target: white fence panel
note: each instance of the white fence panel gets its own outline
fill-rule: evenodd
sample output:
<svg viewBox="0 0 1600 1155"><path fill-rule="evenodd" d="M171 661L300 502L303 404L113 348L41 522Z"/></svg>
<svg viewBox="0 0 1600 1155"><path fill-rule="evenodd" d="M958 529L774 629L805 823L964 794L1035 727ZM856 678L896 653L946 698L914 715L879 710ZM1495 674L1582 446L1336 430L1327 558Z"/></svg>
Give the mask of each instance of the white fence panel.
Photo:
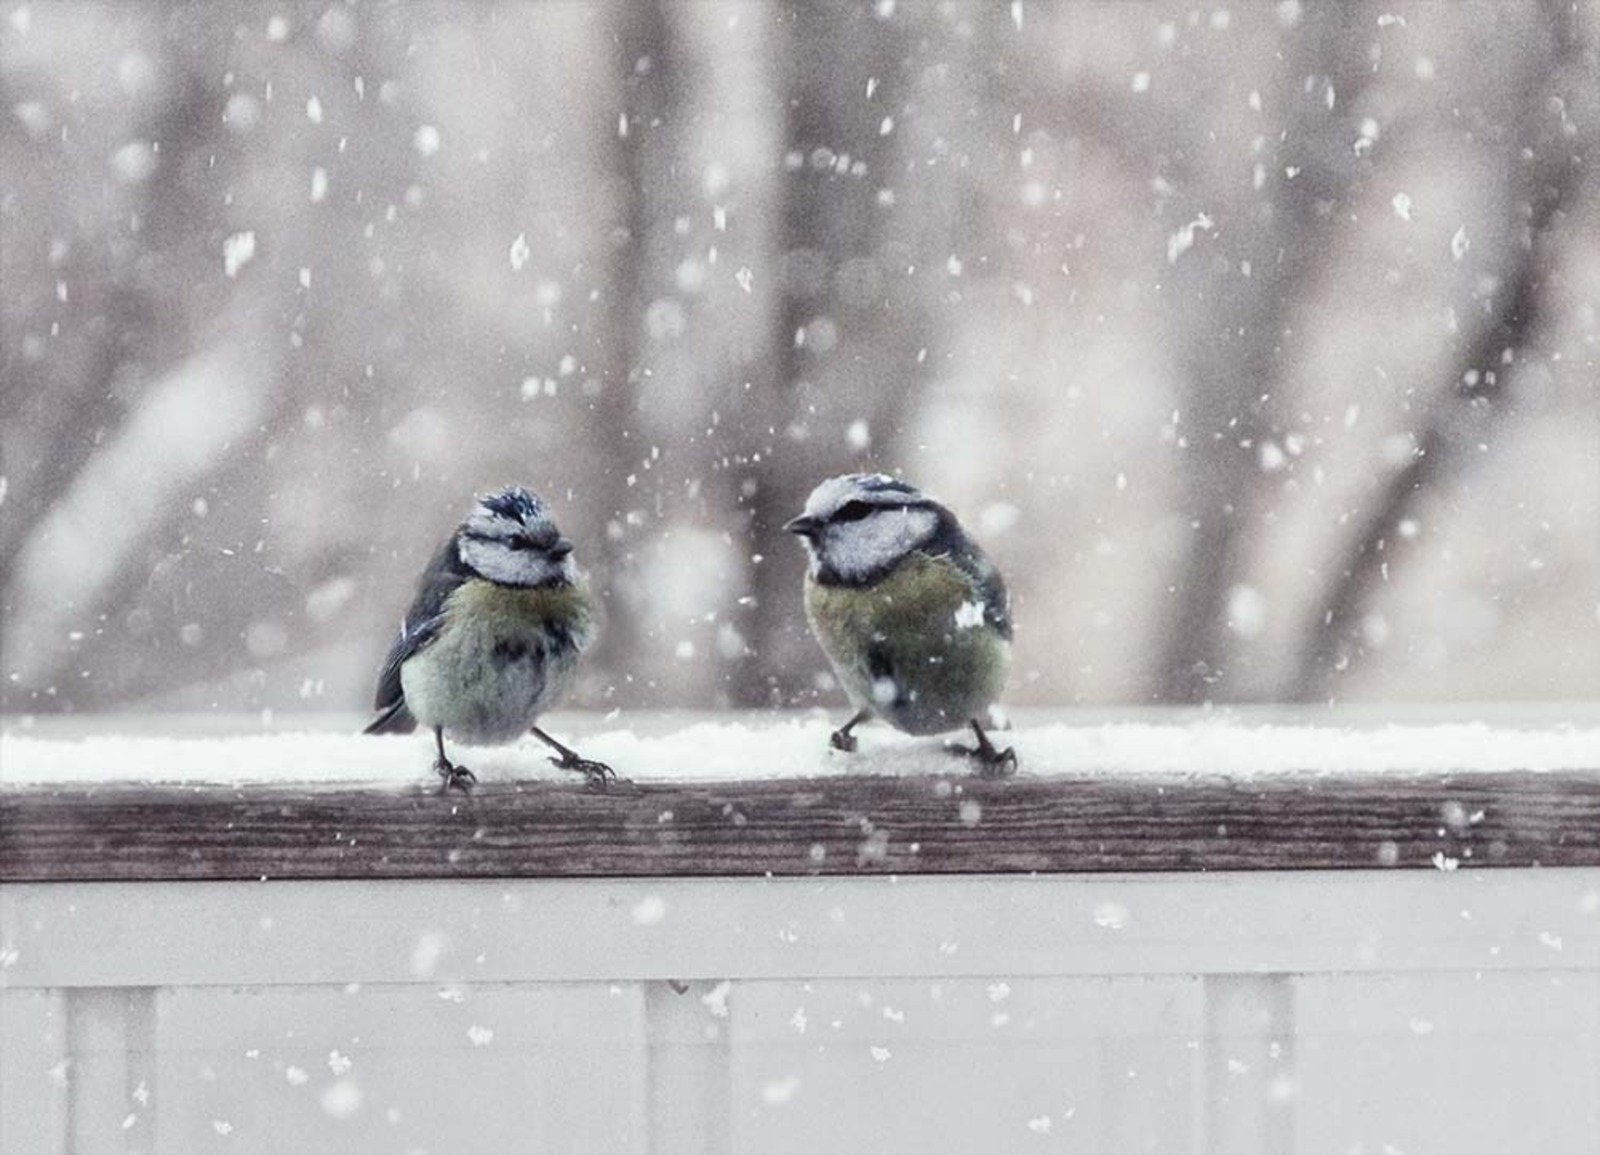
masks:
<svg viewBox="0 0 1600 1155"><path fill-rule="evenodd" d="M1207 1127L1204 1150L1239 1155L1283 1155L1290 1150L1293 1127L1295 1032L1289 976L1279 975L1211 975L1206 978L1206 1085Z"/></svg>
<svg viewBox="0 0 1600 1155"><path fill-rule="evenodd" d="M734 984L725 980L718 982L653 982L645 985L650 1107L651 1155L729 1155L733 1150L729 1034L726 1010Z"/></svg>
<svg viewBox="0 0 1600 1155"><path fill-rule="evenodd" d="M159 993L156 1020L160 1147L163 1151L270 1155L401 1151L493 1155L509 1152L646 1151L643 1001L638 984L564 983L476 987L418 985L293 988L176 988Z"/></svg>
<svg viewBox="0 0 1600 1155"><path fill-rule="evenodd" d="M1297 1071L1296 1151L1304 1153L1401 1151L1409 1155L1468 1155L1479 1152L1532 1152L1591 1155L1600 1149L1600 975L1591 970L1520 974L1499 972L1437 974L1304 976L1296 980Z"/></svg>
<svg viewBox="0 0 1600 1155"><path fill-rule="evenodd" d="M1600 1152L1600 870L1474 872L787 880L501 880L382 883L17 884L0 890L0 1150L9 1155L157 1152L537 1152L702 1153L1042 1151L1340 1155Z"/></svg>
<svg viewBox="0 0 1600 1155"><path fill-rule="evenodd" d="M755 1155L796 1155L906 1150L949 1153L1019 1149L1046 1152L1186 1152L1196 1150L1201 1079L1202 983L1195 978L998 978L916 979L750 983L734 987L729 999L734 1061L735 1149Z"/></svg>
<svg viewBox="0 0 1600 1155"><path fill-rule="evenodd" d="M0 1150L9 1155L65 1155L71 1149L68 1128L69 1093L71 1085L66 998L63 992L50 989L0 989Z"/></svg>

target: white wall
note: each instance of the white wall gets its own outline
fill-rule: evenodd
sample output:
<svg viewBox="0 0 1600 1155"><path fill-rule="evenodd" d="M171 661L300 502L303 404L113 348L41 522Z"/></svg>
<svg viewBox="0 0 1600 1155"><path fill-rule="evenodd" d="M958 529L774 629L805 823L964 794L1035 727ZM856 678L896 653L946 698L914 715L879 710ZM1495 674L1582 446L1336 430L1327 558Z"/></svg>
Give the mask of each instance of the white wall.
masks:
<svg viewBox="0 0 1600 1155"><path fill-rule="evenodd" d="M1 1152L742 1152L1547 1152L1600 1152L1600 870L978 878L15 885L0 893Z"/></svg>

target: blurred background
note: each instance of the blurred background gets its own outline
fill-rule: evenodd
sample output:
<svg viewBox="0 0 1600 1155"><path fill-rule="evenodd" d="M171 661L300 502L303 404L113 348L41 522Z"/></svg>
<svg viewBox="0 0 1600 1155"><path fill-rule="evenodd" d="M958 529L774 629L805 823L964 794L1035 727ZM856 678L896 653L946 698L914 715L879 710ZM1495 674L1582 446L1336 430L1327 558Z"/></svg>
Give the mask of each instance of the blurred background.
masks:
<svg viewBox="0 0 1600 1155"><path fill-rule="evenodd" d="M426 557L481 491L516 480L547 496L605 600L607 628L578 698L587 707L840 705L800 614L801 548L778 529L819 478L850 469L899 471L952 504L1009 575L1019 630L1013 704L1594 700L1600 689L1600 0L1336 3L472 3L0 2L0 600L0 708L16 713L135 709L361 709Z"/></svg>

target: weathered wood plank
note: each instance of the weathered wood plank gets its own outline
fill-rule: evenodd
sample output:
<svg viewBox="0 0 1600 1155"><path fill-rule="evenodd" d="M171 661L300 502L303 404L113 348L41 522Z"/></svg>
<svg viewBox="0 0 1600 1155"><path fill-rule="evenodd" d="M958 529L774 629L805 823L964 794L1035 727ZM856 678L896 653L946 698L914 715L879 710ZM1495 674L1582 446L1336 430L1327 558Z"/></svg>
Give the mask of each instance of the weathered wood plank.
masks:
<svg viewBox="0 0 1600 1155"><path fill-rule="evenodd" d="M295 878L723 876L1262 870L1600 865L1600 770L1595 771L1225 778L1152 776L987 780L965 777L846 777L701 785L650 784L603 794L546 782L488 784L467 795L387 787L101 785L0 790L0 881Z"/></svg>

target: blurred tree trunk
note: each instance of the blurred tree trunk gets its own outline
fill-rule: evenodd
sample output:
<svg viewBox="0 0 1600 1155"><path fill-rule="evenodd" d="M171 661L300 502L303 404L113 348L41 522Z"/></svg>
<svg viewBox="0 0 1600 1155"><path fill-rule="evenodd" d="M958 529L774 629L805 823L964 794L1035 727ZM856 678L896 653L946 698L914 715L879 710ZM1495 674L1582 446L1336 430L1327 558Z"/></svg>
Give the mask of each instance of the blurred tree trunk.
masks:
<svg viewBox="0 0 1600 1155"><path fill-rule="evenodd" d="M616 6L615 61L621 104L599 112L606 121L594 129L613 140L614 163L621 179L607 256L604 323L594 328L593 362L601 388L591 402L586 444L591 455L578 495L589 525L604 531L595 544L606 620L590 661L609 680L608 698L636 699L622 689L637 665L644 641L641 623L648 598L640 585L638 546L641 530L648 523L634 507L645 497L636 480L649 448L641 434L639 401L646 354L646 314L663 271L657 233L672 226L676 185L673 169L683 82L669 10L658 0L628 0Z"/></svg>
<svg viewBox="0 0 1600 1155"><path fill-rule="evenodd" d="M335 196L321 213L284 212L266 221L249 199L262 189L305 188L307 150L315 146L298 116L266 116L259 105L231 120L230 90L249 100L259 60L236 50L237 14L221 6L194 11L175 34L177 5L165 5L159 35L160 121L138 133L157 144L159 158L130 213L108 210L111 238L73 248L112 254L117 264L82 274L92 294L76 307L88 315L99 359L89 374L78 357L45 359L50 378L24 384L23 397L56 419L60 436L32 478L55 496L32 495L28 508L38 522L62 504L99 453L114 452L123 427L152 394L205 360L226 378L217 383L261 395L257 423L204 472L184 477L178 498L140 529L92 605L74 608L87 636L54 656L58 668L94 672L31 708L82 708L149 697L206 679L257 677L262 658L327 643L324 623L304 621L304 591L284 575L283 554L308 544L273 539L266 514L276 490L314 482L289 468L271 436L340 404L328 381L360 379L359 366L374 357L345 317L336 327L307 312L294 270L315 265L319 294L367 306L379 295L366 263L357 257L361 192L398 201L407 180L386 189L374 157L381 141L400 145L391 155L410 156L411 124L400 130L385 101L360 101L364 130L342 160ZM339 53L323 52L313 35L303 35L282 49L268 78L328 94L349 92L354 79L387 71L373 56L370 31ZM234 276L222 274L221 239L247 226L259 231L255 257ZM388 489L374 471L353 471L324 495L336 521L343 501L363 503L362 485ZM371 548L342 522L338 551L347 557ZM11 578L18 551L7 536L0 577ZM363 417L377 393L352 398L346 384L343 399ZM182 640L203 627L205 644ZM239 83L222 83L231 66ZM369 430L355 439L367 449Z"/></svg>
<svg viewBox="0 0 1600 1155"><path fill-rule="evenodd" d="M800 610L804 557L801 546L780 527L799 512L812 487L828 476L868 466L872 424L894 425L916 378L916 359L904 347L921 336L915 305L893 291L893 277L906 275L896 253L885 250L888 214L894 211L892 185L902 162L898 134L885 130L885 120L899 110L914 78L908 63L909 38L902 18L879 18L865 5L827 2L798 4L777 22L772 53L785 69L786 109L778 237L771 275L777 280L769 363L731 415L729 486L733 503L745 512L743 534L750 551L749 596L740 624L746 652L730 673L730 699L742 707L793 705L813 694L823 662Z"/></svg>
<svg viewBox="0 0 1600 1155"><path fill-rule="evenodd" d="M170 97L157 108L158 121L142 128L160 150L152 174L128 195L127 217L104 222L108 232L124 229L129 219L139 222L130 239L84 234L83 222L60 218L49 222L49 242L42 236L27 237L38 285L64 285L68 298L7 319L0 365L0 415L6 427L3 441L8 487L5 518L0 521L0 592L9 589L24 542L107 436L138 402L138 388L180 357L194 326L156 273L180 265L193 245L194 217L203 212L184 161L209 145L217 131L211 92L197 73L171 60ZM69 190L48 185L36 195L54 194L41 210L53 215L71 212ZM60 317L47 353L30 354L34 341L51 328L50 317ZM7 235L6 247L23 244L21 236ZM26 327L27 337L16 341L13 326ZM8 267L21 256L14 250L5 257ZM60 263L46 253L59 244Z"/></svg>
<svg viewBox="0 0 1600 1155"><path fill-rule="evenodd" d="M1545 287L1561 257L1560 231L1587 174L1586 159L1600 140L1594 124L1600 109L1600 65L1594 45L1585 42L1575 8L1560 0L1546 0L1549 42L1529 63L1530 85L1521 116L1505 136L1505 163L1517 192L1514 202L1521 222L1493 300L1493 308L1450 365L1452 384L1441 390L1417 429L1414 455L1380 490L1357 527L1312 622L1308 623L1291 697L1302 702L1328 698L1336 681L1362 653L1362 621L1388 572L1409 554L1409 540L1396 528L1414 512L1426 495L1455 474L1474 447L1487 442L1490 430L1515 406L1507 386L1537 345L1544 320Z"/></svg>
<svg viewBox="0 0 1600 1155"><path fill-rule="evenodd" d="M1287 322L1307 294L1315 291L1329 241L1369 165L1349 144L1355 138L1353 108L1372 71L1365 55L1365 10L1356 5L1307 6L1299 24L1285 33L1276 97L1287 108L1281 134L1261 162L1266 195L1257 203L1232 205L1232 227L1213 239L1201 239L1173 264L1172 303L1184 383L1180 422L1189 442L1178 461L1184 479L1180 515L1191 536L1179 570L1167 646L1155 673L1154 698L1171 704L1226 697L1227 605L1261 486L1260 443L1274 432L1286 356L1283 344ZM1184 216L1195 220L1227 194L1201 187ZM1241 262L1248 262L1249 276L1240 276Z"/></svg>
<svg viewBox="0 0 1600 1155"><path fill-rule="evenodd" d="M161 83L145 124L134 100L130 122L118 125L118 113L103 109L108 133L130 133L151 143L151 172L110 197L98 216L73 210L81 190L59 184L62 171L50 165L32 169L50 203L39 210L53 219L27 242L38 254L37 284L60 286L57 297L39 313L16 319L30 331L22 342L5 341L0 411L5 423L4 450L11 492L0 528L0 586L8 619L18 609L34 622L13 620L6 636L16 643L40 617L19 603L29 597L23 565L40 531L49 532L51 514L82 484L87 465L119 436L153 389L183 360L206 325L194 308L196 296L213 305L221 294L192 286L214 279L193 276L201 252L208 263L220 258L195 225L213 212L194 179L205 155L215 155L221 133L214 91L194 63L176 51L162 57ZM162 515L120 559L120 569L92 588L90 604L54 603L49 614L71 625L11 656L11 670L25 675L0 691L12 706L11 693L28 693L28 709L68 709L86 706L126 691L115 679L74 681L70 691L56 685L68 667L91 665L123 641L127 601L148 579L153 540L169 529L178 515ZM96 504L120 501L122 494L87 494ZM44 349L30 353L36 334L51 332ZM84 539L82 550L105 550L105 543ZM77 532L92 536L92 526L78 526Z"/></svg>

